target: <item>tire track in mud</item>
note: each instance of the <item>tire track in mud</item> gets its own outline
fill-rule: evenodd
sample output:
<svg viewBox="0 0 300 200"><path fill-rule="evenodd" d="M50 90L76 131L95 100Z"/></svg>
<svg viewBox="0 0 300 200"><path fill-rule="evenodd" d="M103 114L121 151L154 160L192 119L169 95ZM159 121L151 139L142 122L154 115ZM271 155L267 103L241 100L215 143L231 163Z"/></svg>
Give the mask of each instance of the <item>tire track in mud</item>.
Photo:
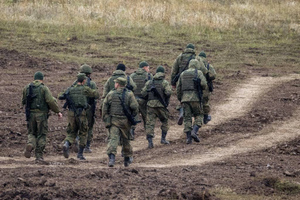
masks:
<svg viewBox="0 0 300 200"><path fill-rule="evenodd" d="M229 97L225 99L223 104L214 106L212 110L212 115L215 116L208 126L203 127L203 129L210 129L215 126L223 123L237 117L242 116L250 110L254 102L259 99L259 96L266 92L270 88L276 85L282 84L284 82L300 78L300 75L293 74L288 76L275 78L271 77L254 77L242 84L238 85L234 91ZM244 141L242 140L234 145L223 148L217 148L210 151L214 153L199 155L200 157L195 156L195 162L189 163L188 165L202 164L208 162L212 162L219 159L223 159L228 157L231 155L246 152L246 151L235 146ZM102 160L107 158L106 151L106 145L94 149L93 154L84 154L89 162L81 162L80 166L68 165L46 165L50 167L56 167L91 168L100 168L105 167L98 163ZM28 167L40 167L37 165L32 165L33 158L29 160L23 157L16 157L12 158L4 157L0 157L0 161L8 160L22 162L22 164L16 164L18 163L1 165L0 168L13 168L25 166ZM168 134L168 140L173 141L178 139L183 136L183 126L174 125L170 127ZM135 139L132 143L134 151L145 150L148 145L146 138L142 136ZM142 167L165 167L178 166L181 164L177 162L172 162L172 158L168 164L163 165L155 164L146 165L135 163L131 166ZM45 159L51 163L64 163L67 161L61 156L47 156ZM160 142L160 134L155 134L159 137L154 138L154 144L156 147L161 145ZM295 135L292 130L292 136L286 138L279 137L284 141L292 139ZM229 153L222 156L216 156L221 153L226 149ZM274 145L276 142L280 142L280 139L275 141L271 140L270 145ZM254 149L249 146L249 147L245 148L249 150ZM289 123L291 127L298 127ZM160 129L156 128L156 132L160 132ZM120 156L120 148L118 148L118 153ZM185 161L180 161L186 165L187 165ZM251 139L248 141L244 140L246 143L251 141ZM267 134L272 138L273 135ZM237 152L233 150L237 148ZM268 147L267 144L263 147ZM300 124L297 120L296 123ZM290 128L293 130L296 128ZM73 159L74 154L72 154Z"/></svg>

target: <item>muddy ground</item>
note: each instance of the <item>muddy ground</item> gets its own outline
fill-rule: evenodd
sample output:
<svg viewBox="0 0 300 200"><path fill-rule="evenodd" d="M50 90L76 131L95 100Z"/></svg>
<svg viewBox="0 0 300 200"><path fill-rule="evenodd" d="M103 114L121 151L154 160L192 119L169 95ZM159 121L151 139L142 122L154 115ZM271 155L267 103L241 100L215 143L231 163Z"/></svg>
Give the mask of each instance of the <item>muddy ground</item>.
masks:
<svg viewBox="0 0 300 200"><path fill-rule="evenodd" d="M53 114L49 119L49 128L48 141L44 156L45 162L35 162L34 158L27 159L22 156L27 138L26 125L24 111L21 107L21 93L24 86L30 82L35 71L42 70L45 74L45 83L55 96L72 83L78 70L78 64L64 63L46 58L39 59L18 51L1 48L0 53L1 80L0 97L0 199L250 199L300 199L300 114L300 76L292 71L275 68L281 76L271 77L271 69L255 68L245 65L245 71L223 75L223 79L215 81L215 90L211 98L213 120L200 130L201 142L185 145L185 137L182 131L183 127L176 125L177 113L175 109L177 102L175 95L171 98L170 109L170 130L168 135L171 145L159 145L160 129L156 129L155 148L148 151L144 133L140 124L137 129L137 137L132 143L134 150L134 163L127 168L123 167L123 160L118 153L115 168L107 168L106 143L106 131L97 111L92 154L86 154L87 161L83 162L78 161L74 152L68 160L62 157L62 142L65 136L66 117L59 121ZM101 94L104 81L109 77L115 66L102 66L93 66L92 78L97 82ZM135 68L129 68L128 72L133 72ZM64 102L58 102L62 106Z"/></svg>

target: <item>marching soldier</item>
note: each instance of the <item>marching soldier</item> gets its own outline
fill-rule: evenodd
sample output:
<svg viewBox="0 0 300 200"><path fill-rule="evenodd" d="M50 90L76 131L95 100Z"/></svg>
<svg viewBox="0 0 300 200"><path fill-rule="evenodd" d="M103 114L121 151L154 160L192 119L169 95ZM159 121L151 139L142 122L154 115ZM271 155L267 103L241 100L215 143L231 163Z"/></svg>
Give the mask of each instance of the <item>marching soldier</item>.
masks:
<svg viewBox="0 0 300 200"><path fill-rule="evenodd" d="M90 153L92 152L91 148L90 148L93 137L93 127L95 123L95 118L96 102L95 98L90 98L89 96L88 101L89 107L87 108L86 113L87 118L88 122L88 128L87 141L86 146L84 150L85 153ZM88 65L85 64L80 67L80 73L84 73L86 75L87 79L85 85L89 87L93 90L98 90L98 88L95 82L91 80L92 68ZM77 84L77 81L76 80L75 85Z"/></svg>
<svg viewBox="0 0 300 200"><path fill-rule="evenodd" d="M133 93L125 87L127 82L125 78L120 77L114 80L115 84L115 90L110 91L106 96L103 102L102 113L103 118L106 127L109 131L108 142L107 154L109 158L108 166L113 167L115 163L115 156L117 153L117 147L121 139L122 151L124 158L124 166L127 167L131 163L130 158L133 154L132 149L130 142L130 130L131 126L136 124L136 119L138 112L138 104L135 98Z"/></svg>
<svg viewBox="0 0 300 200"><path fill-rule="evenodd" d="M169 141L166 140L166 136L169 128L168 123L169 112L167 108L171 94L172 94L172 89L169 83L165 79L165 69L161 66L159 66L156 71L156 73L153 78L153 80L149 80L146 84L141 93L144 97L148 99L147 104L147 114L146 129L148 144L149 149L153 148L153 143L152 139L154 136L154 130L156 119L158 117L162 124L161 127L162 133L161 140L161 144L169 144Z"/></svg>
<svg viewBox="0 0 300 200"><path fill-rule="evenodd" d="M177 93L177 97L180 102L183 109L184 132L186 133L187 137L187 144L192 144L192 138L197 142L201 142L197 135L198 130L202 126L203 118L203 110L202 106L203 90L206 90L207 86L206 80L202 73L199 69L199 63L196 59L192 59L189 64L189 69L184 71L180 76L176 87ZM192 126L192 119L194 116L194 123Z"/></svg>
<svg viewBox="0 0 300 200"><path fill-rule="evenodd" d="M183 53L180 54L176 59L173 65L171 75L171 84L173 89L175 89L176 88L176 84L182 72L188 69L189 62L196 57L195 50L195 48L193 44L188 44L186 47L186 48ZM182 125L183 121L183 109L181 106L177 106L177 108L175 108L179 110L179 115L178 122L177 120L178 125Z"/></svg>
<svg viewBox="0 0 300 200"><path fill-rule="evenodd" d="M46 143L46 138L48 131L48 115L49 109L53 111L58 114L59 118L62 118L62 115L59 109L56 99L52 95L48 87L44 85L43 81L44 77L43 72L36 72L34 75L34 81L27 85L23 90L22 105L26 105L26 117L28 132L28 139L24 154L26 158L31 158L31 153L35 148L35 156L37 161L43 161L43 151L45 147Z"/></svg>
<svg viewBox="0 0 300 200"><path fill-rule="evenodd" d="M63 147L63 154L65 158L69 158L69 148L71 144L75 143L75 138L79 135L79 149L78 153L77 158L81 160L85 160L85 157L83 155L83 151L86 145L87 139L86 140L88 129L87 110L89 109L88 98L98 99L99 95L98 91L94 89L94 90L87 86L86 87L86 82L87 76L83 73L79 73L77 76L77 84L73 86L68 88L65 92L59 95L59 100L66 100L66 103L64 107L68 106L68 119L67 136L65 139Z"/></svg>
<svg viewBox="0 0 300 200"><path fill-rule="evenodd" d="M203 105L204 117L203 121L205 125L206 124L210 121L211 121L211 116L209 115L211 108L210 110L209 98L212 91L213 93L213 82L212 82L216 77L216 73L214 67L207 61L205 52L202 51L196 58L203 66L200 66L200 69L205 77L208 85L208 89L203 92L207 93L203 99Z"/></svg>
<svg viewBox="0 0 300 200"><path fill-rule="evenodd" d="M150 73L150 69L149 65L146 61L142 61L139 65L139 69L130 75L130 76L133 80L136 83L137 87L134 91L134 94L139 105L139 112L141 113L144 125L144 128L146 128L146 124L147 106L147 102L146 100L141 93L142 89L145 85L146 82L153 79L153 75Z"/></svg>

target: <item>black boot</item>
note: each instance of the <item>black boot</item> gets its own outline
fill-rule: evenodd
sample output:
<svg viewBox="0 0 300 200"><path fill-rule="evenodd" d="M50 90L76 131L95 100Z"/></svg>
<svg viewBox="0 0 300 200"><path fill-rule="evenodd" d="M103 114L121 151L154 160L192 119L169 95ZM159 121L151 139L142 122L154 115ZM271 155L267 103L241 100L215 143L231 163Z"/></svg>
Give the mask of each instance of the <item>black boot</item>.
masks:
<svg viewBox="0 0 300 200"><path fill-rule="evenodd" d="M129 166L131 162L130 161L130 157L124 157L124 166L127 167Z"/></svg>
<svg viewBox="0 0 300 200"><path fill-rule="evenodd" d="M204 119L203 120L204 124L207 124L210 120L211 122L211 116L207 114L204 114Z"/></svg>
<svg viewBox="0 0 300 200"><path fill-rule="evenodd" d="M186 132L187 137L186 142L186 144L191 144L192 143L191 132L189 131L190 132Z"/></svg>
<svg viewBox="0 0 300 200"><path fill-rule="evenodd" d="M147 136L148 144L148 149L150 149L154 148L153 141L152 140L152 136Z"/></svg>
<svg viewBox="0 0 300 200"><path fill-rule="evenodd" d="M161 144L170 144L169 141L166 140L166 138L167 132L162 131Z"/></svg>
<svg viewBox="0 0 300 200"><path fill-rule="evenodd" d="M109 160L108 165L109 167L113 167L115 163L115 156L116 155L112 154L107 155L109 156Z"/></svg>
<svg viewBox="0 0 300 200"><path fill-rule="evenodd" d="M86 147L84 149L84 153L92 153L92 150L90 149L91 141L87 141Z"/></svg>
<svg viewBox="0 0 300 200"><path fill-rule="evenodd" d="M183 117L184 111L183 113L183 108L180 108L179 113L179 117L177 123L178 125L182 125L183 123Z"/></svg>
<svg viewBox="0 0 300 200"><path fill-rule="evenodd" d="M65 141L64 145L63 146L63 154L65 158L68 158L69 156L69 149L70 145L69 141Z"/></svg>
<svg viewBox="0 0 300 200"><path fill-rule="evenodd" d="M86 160L84 156L83 155L84 147L80 146L79 149L77 156L78 159L81 160Z"/></svg>
<svg viewBox="0 0 300 200"><path fill-rule="evenodd" d="M130 131L130 138L129 139L133 141L135 138L135 131L134 133L135 129L133 128L131 128Z"/></svg>
<svg viewBox="0 0 300 200"><path fill-rule="evenodd" d="M199 133L197 133L200 127L196 125L194 125L193 130L191 132L191 136L194 140L196 142L200 142L200 140L197 134Z"/></svg>

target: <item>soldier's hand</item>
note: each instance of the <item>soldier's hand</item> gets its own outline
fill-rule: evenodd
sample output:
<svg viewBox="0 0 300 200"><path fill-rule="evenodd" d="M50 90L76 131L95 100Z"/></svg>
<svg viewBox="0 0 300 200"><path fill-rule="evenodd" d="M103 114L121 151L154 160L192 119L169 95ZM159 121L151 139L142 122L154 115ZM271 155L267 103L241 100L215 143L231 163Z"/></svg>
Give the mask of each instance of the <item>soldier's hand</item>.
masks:
<svg viewBox="0 0 300 200"><path fill-rule="evenodd" d="M63 116L61 112L59 112L58 115L59 118L63 118L61 117Z"/></svg>

